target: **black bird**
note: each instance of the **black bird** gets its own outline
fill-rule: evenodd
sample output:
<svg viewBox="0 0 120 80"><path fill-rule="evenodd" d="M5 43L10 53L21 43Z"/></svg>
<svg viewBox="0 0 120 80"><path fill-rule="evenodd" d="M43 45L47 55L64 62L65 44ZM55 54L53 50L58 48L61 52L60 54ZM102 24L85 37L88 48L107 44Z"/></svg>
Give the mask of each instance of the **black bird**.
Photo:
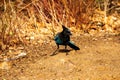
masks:
<svg viewBox="0 0 120 80"><path fill-rule="evenodd" d="M70 35L72 35L69 29L67 28L63 25L62 24L63 31L57 34L54 38L55 41L57 45L57 50L51 55L55 55L55 52L59 49L59 45L64 45L66 50L67 47L68 46L75 50L79 50L80 48L75 45L75 44L70 41Z"/></svg>

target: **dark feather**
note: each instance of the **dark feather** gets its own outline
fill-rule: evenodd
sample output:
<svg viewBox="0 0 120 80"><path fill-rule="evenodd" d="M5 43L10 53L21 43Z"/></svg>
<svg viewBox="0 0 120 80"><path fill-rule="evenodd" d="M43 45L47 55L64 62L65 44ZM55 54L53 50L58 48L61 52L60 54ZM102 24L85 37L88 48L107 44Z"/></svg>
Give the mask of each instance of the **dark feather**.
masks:
<svg viewBox="0 0 120 80"><path fill-rule="evenodd" d="M70 35L72 35L69 29L64 26L65 25L62 25L63 31L57 34L54 39L56 43L58 48L57 49L51 56L56 55L57 50L58 52L59 46L60 45L64 45L66 50L67 46L68 46L75 50L80 50L80 48L78 47L70 41ZM66 55L68 54L67 52Z"/></svg>
<svg viewBox="0 0 120 80"><path fill-rule="evenodd" d="M80 50L80 48L78 47L73 43L69 41L68 44L68 46L74 49L75 50Z"/></svg>
<svg viewBox="0 0 120 80"><path fill-rule="evenodd" d="M67 45L74 49L75 50L79 50L79 47L78 47L70 41L70 35L72 35L69 29L67 28L63 25L62 24L63 31L57 34L54 39L56 43L58 46L59 49L59 45L63 45L67 46Z"/></svg>

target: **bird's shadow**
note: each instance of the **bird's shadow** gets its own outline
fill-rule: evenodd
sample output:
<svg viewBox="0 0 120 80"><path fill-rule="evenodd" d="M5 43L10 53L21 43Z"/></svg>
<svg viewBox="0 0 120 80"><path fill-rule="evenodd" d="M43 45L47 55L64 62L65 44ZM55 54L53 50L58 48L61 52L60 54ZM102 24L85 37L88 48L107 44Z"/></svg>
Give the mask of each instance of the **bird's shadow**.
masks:
<svg viewBox="0 0 120 80"><path fill-rule="evenodd" d="M59 53L57 52L66 53L67 56L69 52L73 50L71 49L72 50L64 49L59 49L58 51L58 49L54 51L50 56L54 56L55 55Z"/></svg>
<svg viewBox="0 0 120 80"><path fill-rule="evenodd" d="M68 52L72 51L72 49L67 50L69 49L59 49L58 52L63 52L61 53Z"/></svg>

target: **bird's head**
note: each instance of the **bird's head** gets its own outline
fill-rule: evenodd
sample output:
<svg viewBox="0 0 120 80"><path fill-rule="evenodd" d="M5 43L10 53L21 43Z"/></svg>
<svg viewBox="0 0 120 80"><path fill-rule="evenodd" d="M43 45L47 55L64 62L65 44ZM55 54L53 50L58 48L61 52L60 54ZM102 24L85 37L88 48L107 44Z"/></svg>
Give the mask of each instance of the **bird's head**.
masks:
<svg viewBox="0 0 120 80"><path fill-rule="evenodd" d="M70 35L68 36L72 35L71 31L63 25L62 24L63 32L65 35Z"/></svg>

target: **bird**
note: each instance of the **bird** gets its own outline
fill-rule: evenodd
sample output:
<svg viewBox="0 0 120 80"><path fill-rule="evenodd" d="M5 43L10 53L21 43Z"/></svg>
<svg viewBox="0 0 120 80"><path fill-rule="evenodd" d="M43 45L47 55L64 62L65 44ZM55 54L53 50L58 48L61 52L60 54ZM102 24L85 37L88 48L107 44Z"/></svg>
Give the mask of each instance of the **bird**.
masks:
<svg viewBox="0 0 120 80"><path fill-rule="evenodd" d="M63 30L62 31L62 32L57 33L55 37L54 36L54 40L57 46L57 49L56 50L52 55L55 55L56 52L59 48L59 45L64 45L65 47L65 51L67 49L67 45L68 46L75 50L79 50L81 49L77 46L71 41L70 40L70 36L73 34L71 32L66 26L62 25ZM67 54L66 53L66 55L67 55Z"/></svg>

